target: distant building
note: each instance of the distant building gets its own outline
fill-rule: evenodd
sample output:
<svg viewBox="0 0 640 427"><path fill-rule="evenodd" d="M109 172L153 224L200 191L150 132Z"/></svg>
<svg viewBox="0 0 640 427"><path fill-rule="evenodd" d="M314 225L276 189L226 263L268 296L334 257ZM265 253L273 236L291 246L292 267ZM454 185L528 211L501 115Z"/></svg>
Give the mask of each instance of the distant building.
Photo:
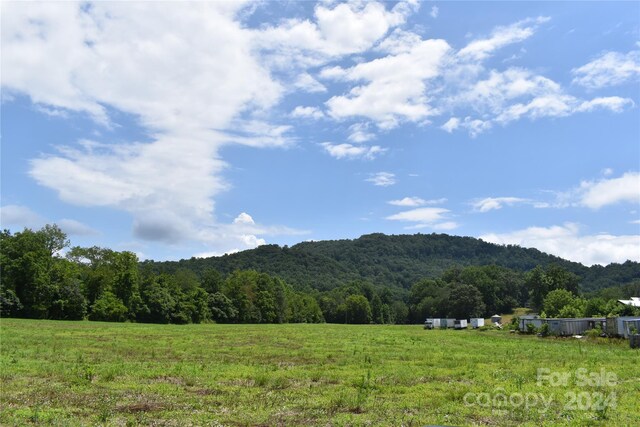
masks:
<svg viewBox="0 0 640 427"><path fill-rule="evenodd" d="M618 300L618 302L622 304L631 306L636 307L640 307L640 297L631 297L631 299L629 300Z"/></svg>

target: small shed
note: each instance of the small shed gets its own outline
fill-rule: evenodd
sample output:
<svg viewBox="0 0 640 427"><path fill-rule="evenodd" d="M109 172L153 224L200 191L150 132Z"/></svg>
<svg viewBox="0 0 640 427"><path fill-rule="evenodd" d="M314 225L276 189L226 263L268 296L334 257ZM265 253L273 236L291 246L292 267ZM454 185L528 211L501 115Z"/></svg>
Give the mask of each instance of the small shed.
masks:
<svg viewBox="0 0 640 427"><path fill-rule="evenodd" d="M454 324L454 328L457 329L467 329L468 325L466 318L461 320L455 320Z"/></svg>
<svg viewBox="0 0 640 427"><path fill-rule="evenodd" d="M472 328L477 329L475 328L483 327L485 323L484 320L484 318L472 318L470 319Z"/></svg>
<svg viewBox="0 0 640 427"><path fill-rule="evenodd" d="M491 317L491 321L493 324L497 324L501 323L502 319L500 315L496 314Z"/></svg>

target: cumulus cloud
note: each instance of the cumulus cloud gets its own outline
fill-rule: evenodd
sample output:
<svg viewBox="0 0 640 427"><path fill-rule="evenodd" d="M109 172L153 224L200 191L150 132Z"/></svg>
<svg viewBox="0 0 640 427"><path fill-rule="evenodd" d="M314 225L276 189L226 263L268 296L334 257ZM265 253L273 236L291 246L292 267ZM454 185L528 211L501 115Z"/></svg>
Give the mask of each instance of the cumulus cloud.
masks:
<svg viewBox="0 0 640 427"><path fill-rule="evenodd" d="M346 143L338 144L333 144L326 142L320 144L328 154L338 159L352 159L361 158L371 160L375 158L379 154L383 153L387 150L379 146L372 146L354 145Z"/></svg>
<svg viewBox="0 0 640 427"><path fill-rule="evenodd" d="M315 23L310 20L292 19L278 25L261 30L256 36L261 39L257 41L266 49L273 50L280 60L292 60L310 64L317 64L327 60L327 57L331 57L362 52L370 48L392 28L402 24L420 6L414 1L401 1L388 11L382 2L359 2L341 3L335 6L319 4L314 11ZM291 62L281 64L285 67L291 67Z"/></svg>
<svg viewBox="0 0 640 427"><path fill-rule="evenodd" d="M640 204L640 173L636 172L628 172L617 178L604 179L597 181L583 181L578 189L579 197L579 204L594 209L623 202L633 203L637 205Z"/></svg>
<svg viewBox="0 0 640 427"><path fill-rule="evenodd" d="M430 13L430 16L435 19L436 18L438 17L439 13L439 9L436 5L432 6Z"/></svg>
<svg viewBox="0 0 640 427"><path fill-rule="evenodd" d="M595 264L606 265L613 262L621 263L627 260L640 261L640 235L613 235L606 233L590 235L582 234L579 226L574 223L565 223L567 224L548 227L532 227L508 233L493 233L480 236L485 241L498 244L514 244L526 247L532 247L554 255L590 266Z"/></svg>
<svg viewBox="0 0 640 427"><path fill-rule="evenodd" d="M590 62L582 66L571 70L574 76L573 83L592 89L597 89L622 84L631 81L637 81L640 77L640 50L635 50L627 53L613 52L605 52Z"/></svg>
<svg viewBox="0 0 640 427"><path fill-rule="evenodd" d="M376 186L380 186L385 187L390 186L396 184L396 179L395 174L387 172L379 172L370 175L365 181L373 183Z"/></svg>
<svg viewBox="0 0 640 427"><path fill-rule="evenodd" d="M244 28L236 18L243 7L242 3L203 2L191 4L171 3L159 9L150 3L98 2L88 7L79 1L56 4L30 2L3 5L2 45L3 57L2 90L28 95L33 102L55 110L85 113L103 125L112 126L108 107L134 115L150 136L150 141L105 144L86 141L59 148L57 152L31 160L29 174L40 184L56 191L61 199L75 205L113 207L133 214L133 235L142 239L169 243L199 237L201 228L216 227L213 198L228 187L221 177L225 164L218 156L219 147L229 143L239 143L255 147L287 145L286 127L245 118L247 112L262 112L280 100L284 90L255 55L253 32ZM301 81L309 88L310 80L302 76Z"/></svg>
<svg viewBox="0 0 640 427"><path fill-rule="evenodd" d="M450 48L444 40L426 40L412 47L409 51L390 55L368 62L364 62L345 70L340 78L352 82L366 82L351 88L346 95L333 96L326 103L330 115L337 119L364 117L374 122L380 129L391 129L403 122L421 122L437 112L429 105L426 90L426 81L439 75L444 59Z"/></svg>

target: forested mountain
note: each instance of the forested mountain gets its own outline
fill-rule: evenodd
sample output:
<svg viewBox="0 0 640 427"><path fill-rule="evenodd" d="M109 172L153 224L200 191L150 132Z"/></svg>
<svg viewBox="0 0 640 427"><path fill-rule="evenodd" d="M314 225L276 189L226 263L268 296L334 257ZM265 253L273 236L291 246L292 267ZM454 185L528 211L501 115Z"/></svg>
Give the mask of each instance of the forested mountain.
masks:
<svg viewBox="0 0 640 427"><path fill-rule="evenodd" d="M0 265L2 276L0 295L0 316L77 320L81 319L159 323L199 323L203 322L238 323L328 322L341 323L418 323L428 316L464 318L511 312L512 308L526 306L555 315L573 317L582 315L635 314L634 308L619 305L617 299L635 296L640 288L640 265L633 263L590 268L530 249L489 244L478 239L440 235L389 236L374 234L351 240L300 243L290 248L271 245L223 257L159 263L149 261L140 263L134 253L95 247L71 247L64 233L54 224L37 231L27 230L13 234L6 230L0 234ZM581 296L586 291L612 284L616 285L592 293L589 301Z"/></svg>
<svg viewBox="0 0 640 427"><path fill-rule="evenodd" d="M544 266L555 264L579 276L581 290L591 291L610 286L624 284L640 278L640 264L635 262L589 267L532 249L511 245L505 246L488 243L476 238L452 236L443 234L389 235L377 233L362 236L353 240L304 242L291 247L280 247L276 245L267 245L234 254L203 259L195 258L173 262L158 262L146 261L146 265L158 272L172 273L180 269L187 269L199 274L207 268L212 268L226 275L236 270L254 270L278 276L298 289L311 288L323 291L328 290L356 281L365 281L381 287L408 289L420 279L439 277L450 268L477 265L496 265L523 272L528 271L539 265Z"/></svg>

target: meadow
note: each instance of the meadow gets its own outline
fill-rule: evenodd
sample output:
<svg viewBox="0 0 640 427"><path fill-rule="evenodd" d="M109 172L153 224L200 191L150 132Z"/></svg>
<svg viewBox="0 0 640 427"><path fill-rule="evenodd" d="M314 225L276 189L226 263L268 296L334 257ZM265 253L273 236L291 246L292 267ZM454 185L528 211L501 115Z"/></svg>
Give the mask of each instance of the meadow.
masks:
<svg viewBox="0 0 640 427"><path fill-rule="evenodd" d="M583 426L640 426L640 351L630 349L627 341L602 339L584 340L522 336L504 331L444 330L424 331L420 325L409 326L306 324L263 325L166 325L2 319L0 325L0 425L146 425L169 426L198 425L391 425L420 426L430 424L456 426L479 425L512 426L568 425Z"/></svg>

